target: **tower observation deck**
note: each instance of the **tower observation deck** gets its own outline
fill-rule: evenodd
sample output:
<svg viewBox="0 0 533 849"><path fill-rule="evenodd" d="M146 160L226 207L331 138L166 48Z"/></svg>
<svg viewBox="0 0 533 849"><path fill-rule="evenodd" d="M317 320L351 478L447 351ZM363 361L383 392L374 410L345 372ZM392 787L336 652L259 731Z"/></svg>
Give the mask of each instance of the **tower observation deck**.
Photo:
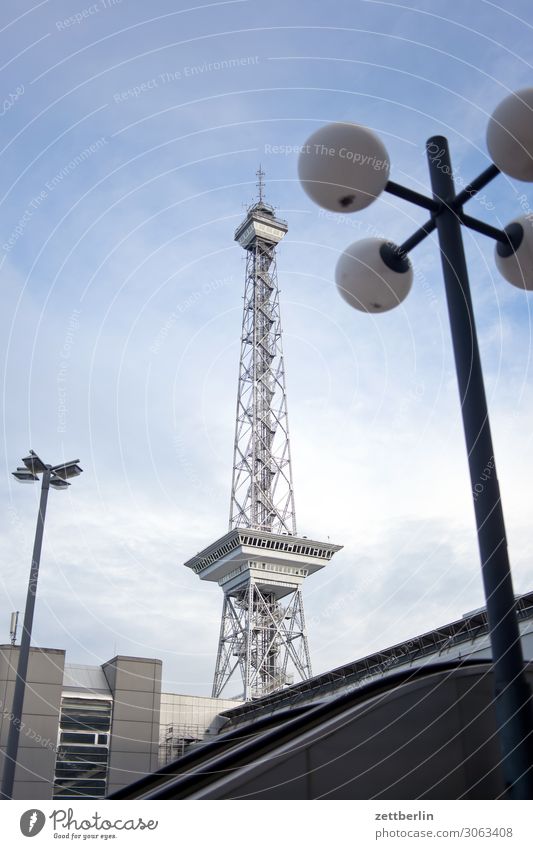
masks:
<svg viewBox="0 0 533 849"><path fill-rule="evenodd" d="M263 171L258 172L259 196L235 232L235 239L247 253L230 514L229 532L185 563L203 580L216 581L224 591L222 618L212 695L218 697L233 677L240 673L245 701L280 689L293 682L295 672L300 681L312 677L301 589L304 579L325 566L341 546L297 536L292 476L276 258L276 246L287 233L288 226L263 199Z"/></svg>

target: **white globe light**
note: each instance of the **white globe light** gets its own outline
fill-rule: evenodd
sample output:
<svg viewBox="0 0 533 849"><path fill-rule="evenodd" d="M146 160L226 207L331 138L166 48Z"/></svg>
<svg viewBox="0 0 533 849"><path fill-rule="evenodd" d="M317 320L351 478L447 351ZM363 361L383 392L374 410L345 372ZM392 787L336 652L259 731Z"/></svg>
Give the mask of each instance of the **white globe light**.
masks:
<svg viewBox="0 0 533 849"><path fill-rule="evenodd" d="M497 106L490 119L487 129L487 145L491 158L501 171L511 177L524 181L533 181L533 88L528 88L517 91L506 98Z"/></svg>
<svg viewBox="0 0 533 849"><path fill-rule="evenodd" d="M354 124L333 123L321 128L311 135L300 151L298 166L298 174L304 190L312 200L322 207L332 211L348 213L360 210L371 204L383 190L389 178L390 161L385 147L377 135L367 128Z"/></svg>
<svg viewBox="0 0 533 849"><path fill-rule="evenodd" d="M521 289L533 291L533 221L527 216L521 216L505 228L510 237L514 247L498 242L495 249L495 260L498 270L507 281Z"/></svg>
<svg viewBox="0 0 533 849"><path fill-rule="evenodd" d="M409 260L399 252L398 247L378 238L368 238L352 244L344 252L337 263L335 275L337 287L342 297L353 307L364 312L377 313L388 311L399 305L406 297L410 290L413 279L413 270Z"/></svg>

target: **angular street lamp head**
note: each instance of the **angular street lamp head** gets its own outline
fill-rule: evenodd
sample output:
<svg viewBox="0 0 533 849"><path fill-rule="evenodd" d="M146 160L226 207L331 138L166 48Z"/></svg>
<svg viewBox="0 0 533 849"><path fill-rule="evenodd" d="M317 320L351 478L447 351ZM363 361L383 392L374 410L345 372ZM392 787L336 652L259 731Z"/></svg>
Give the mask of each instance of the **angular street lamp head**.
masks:
<svg viewBox="0 0 533 849"><path fill-rule="evenodd" d="M533 292L533 220L527 216L521 216L506 227L505 231L510 238L511 245L497 242L495 250L495 262L498 269L504 278L516 287Z"/></svg>
<svg viewBox="0 0 533 849"><path fill-rule="evenodd" d="M50 486L56 489L65 489L71 485L70 483L62 478L55 475L53 475L50 480Z"/></svg>
<svg viewBox="0 0 533 849"><path fill-rule="evenodd" d="M388 311L399 305L409 293L413 279L413 270L409 259L393 244L377 238L369 238L354 243L345 250L337 263L335 275L338 289L342 297L353 307L364 312L377 313Z"/></svg>
<svg viewBox="0 0 533 849"><path fill-rule="evenodd" d="M31 471L25 467L18 467L16 471L12 473L17 480L22 483L32 483L38 480L38 477Z"/></svg>
<svg viewBox="0 0 533 849"><path fill-rule="evenodd" d="M348 123L332 123L321 128L311 135L302 147L298 163L298 174L304 190L310 198L322 207L335 212L346 213L361 210L373 202L383 190L389 178L390 160L385 147L377 135L365 127Z"/></svg>
<svg viewBox="0 0 533 849"><path fill-rule="evenodd" d="M16 479L23 483L33 482L39 480L38 475L50 470L50 486L56 489L65 489L69 486L68 479L81 474L82 470L79 465L79 460L59 464L53 467L45 464L34 451L30 450L29 455L23 458L24 466L18 468L13 474Z"/></svg>
<svg viewBox="0 0 533 849"><path fill-rule="evenodd" d="M533 88L526 88L513 93L504 99L496 108L489 121L487 129L487 145L489 153L493 161L503 173L516 179L524 181L533 181Z"/></svg>
<svg viewBox="0 0 533 849"><path fill-rule="evenodd" d="M69 478L80 475L83 471L79 465L79 459L68 463L63 463L56 466L52 467L51 471L60 478L65 481Z"/></svg>
<svg viewBox="0 0 533 849"><path fill-rule="evenodd" d="M39 474L44 472L47 468L46 464L42 461L36 453L30 449L29 455L21 459L27 468L29 470L34 474Z"/></svg>

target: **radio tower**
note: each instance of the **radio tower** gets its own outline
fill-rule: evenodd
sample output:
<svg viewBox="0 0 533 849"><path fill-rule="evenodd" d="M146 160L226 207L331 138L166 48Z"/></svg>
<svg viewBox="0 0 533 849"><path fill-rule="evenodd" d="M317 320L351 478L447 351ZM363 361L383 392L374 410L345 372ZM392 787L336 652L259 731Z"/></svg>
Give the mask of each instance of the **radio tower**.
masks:
<svg viewBox="0 0 533 849"><path fill-rule="evenodd" d="M276 259L276 246L287 233L287 223L275 216L274 209L264 201L264 173L260 168L257 174L258 199L248 210L245 218L235 232L235 239L247 253L229 529L228 533L186 563L202 580L217 581L224 591L221 627L212 695L218 698L236 671L241 673L244 700L260 697L292 683L294 671L301 681L312 675L305 623L301 585L306 577L324 567L341 546L297 537L292 477Z"/></svg>

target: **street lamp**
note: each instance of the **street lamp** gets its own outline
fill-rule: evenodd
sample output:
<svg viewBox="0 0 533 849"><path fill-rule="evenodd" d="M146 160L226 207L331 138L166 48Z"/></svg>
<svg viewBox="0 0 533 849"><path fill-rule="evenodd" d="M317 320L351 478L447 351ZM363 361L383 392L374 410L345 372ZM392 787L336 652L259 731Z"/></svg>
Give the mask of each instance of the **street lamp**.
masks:
<svg viewBox="0 0 533 849"><path fill-rule="evenodd" d="M531 691L526 682L502 509L461 229L462 225L496 240L495 262L502 275L515 286L533 291L533 220L524 215L502 230L465 214L462 206L501 172L520 180L533 181L533 87L511 94L497 108L488 122L487 144L493 163L458 194L455 187L447 139L438 135L427 140L426 147L433 197L426 196L387 179L391 162L381 141L371 130L352 124L331 124L316 131L302 147L298 165L299 176L306 193L321 206L344 214L366 207L384 191L426 209L431 214L428 221L399 246L382 239L365 239L350 245L339 259L336 270L337 287L345 300L359 310L376 314L400 305L409 292L414 274L408 253L432 232L437 230L446 294L470 473L493 658L496 714L505 783L512 798L533 799L533 713Z"/></svg>
<svg viewBox="0 0 533 849"><path fill-rule="evenodd" d="M78 460L52 466L44 463L34 451L30 450L29 455L23 458L24 466L18 468L13 474L16 479L23 483L29 483L37 481L42 473L41 494L29 580L21 641L7 744L4 759L4 765L0 797L4 799L12 798L25 691L30 650L31 636L46 510L49 487L57 489L66 489L70 484L68 479L82 473Z"/></svg>

